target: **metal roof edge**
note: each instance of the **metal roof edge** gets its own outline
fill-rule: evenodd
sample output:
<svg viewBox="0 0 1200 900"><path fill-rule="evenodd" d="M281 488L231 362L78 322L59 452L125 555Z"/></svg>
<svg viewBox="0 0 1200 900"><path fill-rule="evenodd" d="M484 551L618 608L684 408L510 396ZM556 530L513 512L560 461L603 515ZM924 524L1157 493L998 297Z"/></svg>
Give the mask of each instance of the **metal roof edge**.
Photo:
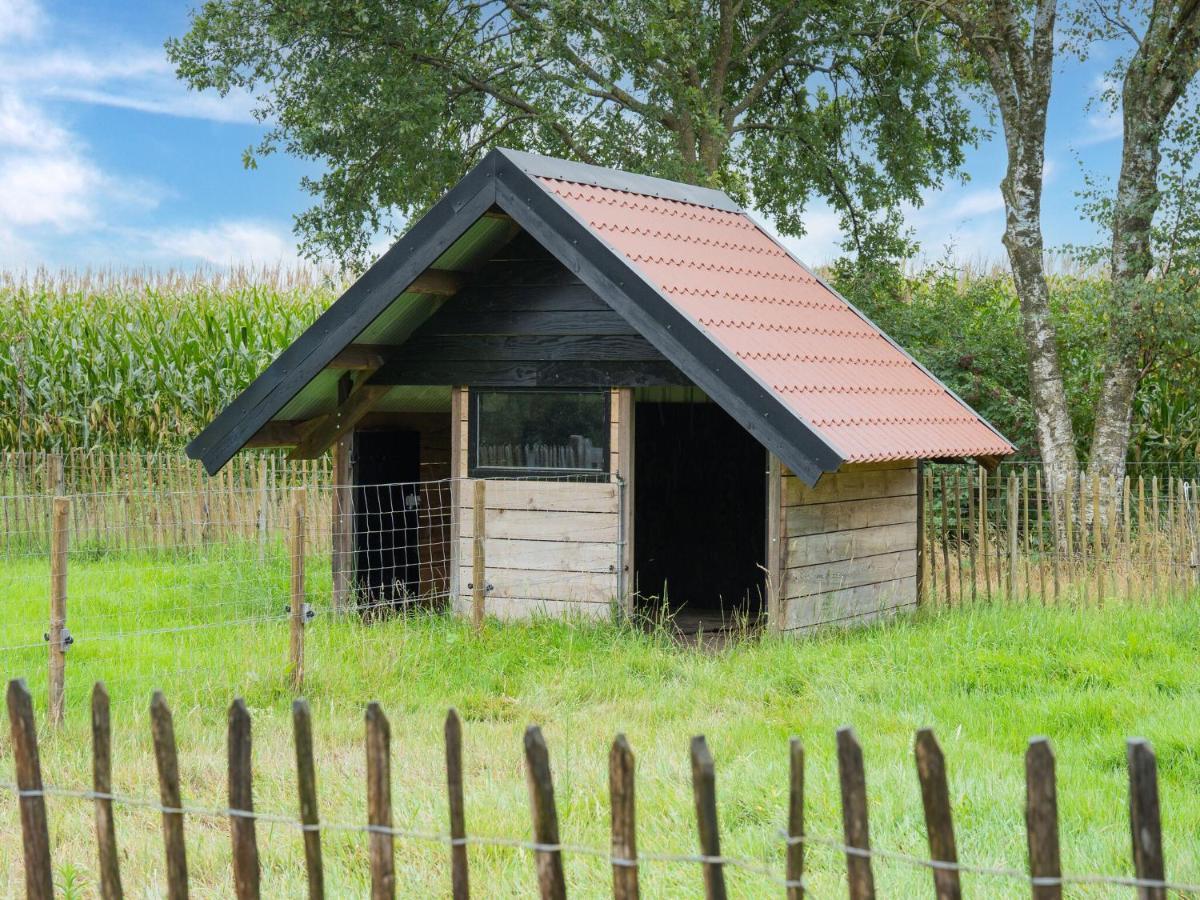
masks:
<svg viewBox="0 0 1200 900"><path fill-rule="evenodd" d="M743 214L798 265L834 296L843 302L866 323L876 330L891 345L923 373L932 380L964 408L996 435L999 439L1008 445L1011 453L1017 453L1015 445L984 417L918 360L852 302L838 291L824 278L813 269L801 261L765 223L756 215L748 210L742 209Z"/></svg>
<svg viewBox="0 0 1200 900"><path fill-rule="evenodd" d="M743 212L742 208L725 193L720 190L563 159L503 148L496 151L527 175L585 184L593 186L677 201L730 212Z"/></svg>

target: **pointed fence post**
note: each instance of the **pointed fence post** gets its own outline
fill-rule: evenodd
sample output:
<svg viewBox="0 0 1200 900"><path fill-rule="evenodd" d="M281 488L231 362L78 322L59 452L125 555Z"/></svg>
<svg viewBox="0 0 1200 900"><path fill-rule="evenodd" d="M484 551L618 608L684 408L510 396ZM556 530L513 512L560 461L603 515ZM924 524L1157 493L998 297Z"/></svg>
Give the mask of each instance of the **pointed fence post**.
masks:
<svg viewBox="0 0 1200 900"><path fill-rule="evenodd" d="M704 736L695 736L691 742L691 756L694 798L701 854L709 859L702 863L706 900L725 900L727 895L723 865L718 859L720 855L719 833L715 784L715 767L713 758Z"/></svg>
<svg viewBox="0 0 1200 900"><path fill-rule="evenodd" d="M47 636L49 655L49 695L48 718L52 726L62 726L65 714L65 673L67 642L66 631L67 597L67 576L70 499L60 496L53 499L51 543L51 566L49 628Z"/></svg>
<svg viewBox="0 0 1200 900"><path fill-rule="evenodd" d="M303 827L305 858L309 900L324 900L324 889L319 818L313 748L311 711L305 698L297 698L292 705L294 740L297 768L297 781L301 822Z"/></svg>
<svg viewBox="0 0 1200 900"><path fill-rule="evenodd" d="M801 900L805 893L803 885L804 853L803 837L804 833L804 749L799 737L792 737L789 742L789 796L786 865L787 895L788 900Z"/></svg>
<svg viewBox="0 0 1200 900"><path fill-rule="evenodd" d="M537 726L528 726L524 736L527 782L530 799L534 841L545 849L536 850L536 864L540 895L545 900L564 900L566 893L553 784L547 746L541 731Z"/></svg>
<svg viewBox="0 0 1200 900"><path fill-rule="evenodd" d="M188 878L184 829L177 750L172 715L162 692L155 691L150 706L153 739L160 786L160 801L163 808L162 823L167 869L168 900L186 900L188 893Z"/></svg>
<svg viewBox="0 0 1200 900"><path fill-rule="evenodd" d="M858 854L847 849L846 858L850 900L874 900L875 892L871 862L866 788L862 749L853 729L848 726L837 730L837 753L842 804L844 842L847 848L854 848L864 852Z"/></svg>
<svg viewBox="0 0 1200 900"><path fill-rule="evenodd" d="M451 895L454 900L466 900L469 896L469 874L467 849L466 845L465 808L463 789L462 750L462 728L461 721L455 709L450 709L444 726L451 847Z"/></svg>
<svg viewBox="0 0 1200 900"><path fill-rule="evenodd" d="M252 768L252 741L250 716L243 698L236 698L229 708L227 744L228 756L228 798L230 814L230 825L235 893L239 900L257 900L260 894L260 870L253 811Z"/></svg>
<svg viewBox="0 0 1200 900"><path fill-rule="evenodd" d="M946 773L944 756L931 729L922 729L917 732L914 748L918 777L920 782L931 860L949 863L958 863ZM939 900L958 900L962 896L958 869L933 868L935 895Z"/></svg>
<svg viewBox="0 0 1200 900"><path fill-rule="evenodd" d="M482 628L485 614L486 568L486 481L481 478L474 481L473 512L473 526L472 597L471 618L473 626L477 632Z"/></svg>
<svg viewBox="0 0 1200 900"><path fill-rule="evenodd" d="M618 734L612 745L609 758L609 772L611 815L611 841L613 889L614 900L637 900L639 893L635 822L635 760L629 744L624 734Z"/></svg>
<svg viewBox="0 0 1200 900"><path fill-rule="evenodd" d="M1035 738L1030 741L1025 758L1027 787L1026 810L1026 821L1030 876L1035 879L1032 890L1033 900L1060 900L1062 893L1061 872L1057 807L1055 760L1049 741L1045 738ZM1050 879L1044 883L1036 879Z"/></svg>
<svg viewBox="0 0 1200 900"><path fill-rule="evenodd" d="M50 900L54 897L47 818L36 731L31 696L23 680L15 679L8 682L6 698L11 731L12 751L19 797L26 893L28 900Z"/></svg>
<svg viewBox="0 0 1200 900"><path fill-rule="evenodd" d="M391 832L392 822L390 770L390 725L379 704L373 701L366 709L366 736L368 823L373 829L369 836L372 900L392 900L395 894L394 853L394 837Z"/></svg>
<svg viewBox="0 0 1200 900"><path fill-rule="evenodd" d="M98 681L93 688L91 713L93 752L93 790L95 794L95 825L98 854L100 888L102 900L119 900L123 895L119 871L119 860L116 843L112 800L110 796L112 789L112 774L110 708L109 696L103 683Z"/></svg>
<svg viewBox="0 0 1200 900"><path fill-rule="evenodd" d="M1160 809L1155 756L1149 742L1143 739L1130 739L1127 744L1127 759L1129 775L1129 800L1130 822L1135 873L1138 879L1161 882L1166 879L1162 843ZM1138 900L1166 900L1167 894L1165 887L1141 884L1137 889Z"/></svg>

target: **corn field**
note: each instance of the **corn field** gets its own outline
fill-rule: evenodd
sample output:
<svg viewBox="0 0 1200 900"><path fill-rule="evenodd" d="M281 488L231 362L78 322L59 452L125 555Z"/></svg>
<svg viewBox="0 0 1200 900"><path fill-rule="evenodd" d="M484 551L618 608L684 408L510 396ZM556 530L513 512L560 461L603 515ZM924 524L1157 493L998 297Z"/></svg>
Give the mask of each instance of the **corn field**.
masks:
<svg viewBox="0 0 1200 900"><path fill-rule="evenodd" d="M0 447L13 450L64 450L76 448L143 449L178 448L199 431L328 306L337 293L336 279L304 270L242 270L223 275L212 273L104 274L0 276Z"/></svg>
<svg viewBox="0 0 1200 900"><path fill-rule="evenodd" d="M920 573L922 594L927 601L950 605L1002 598L1031 600L1044 603L1100 604L1116 600L1140 602L1190 596L1195 589L1200 552L1200 473L1165 466L1134 467L1124 479L1078 477L1052 495L1038 465L1008 464L991 473L977 466L925 466L922 487L923 524Z"/></svg>

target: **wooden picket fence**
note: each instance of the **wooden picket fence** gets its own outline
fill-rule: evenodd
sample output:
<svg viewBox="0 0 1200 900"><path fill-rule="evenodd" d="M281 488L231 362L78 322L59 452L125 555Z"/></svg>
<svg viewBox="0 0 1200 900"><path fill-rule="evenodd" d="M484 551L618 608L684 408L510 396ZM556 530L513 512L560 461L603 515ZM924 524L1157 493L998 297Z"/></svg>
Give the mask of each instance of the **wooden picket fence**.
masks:
<svg viewBox="0 0 1200 900"><path fill-rule="evenodd" d="M611 862L612 896L621 900L639 897L639 866L648 861L695 864L707 900L726 898L726 869L746 869L773 880L790 900L805 896L805 845L832 847L843 853L850 900L871 900L876 896L873 859L907 863L929 869L934 896L942 900L961 898L961 874L987 875L1022 883L1035 900L1058 900L1067 884L1133 888L1143 900L1165 899L1168 891L1196 892L1200 886L1166 882L1155 755L1147 741L1132 738L1127 745L1133 876L1063 874L1060 855L1055 758L1047 738L1031 739L1025 757L1028 872L975 866L958 861L945 758L931 730L916 732L914 751L930 855L922 858L871 848L863 750L852 728L839 729L836 736L843 833L838 840L823 839L805 832L804 748L798 738L791 738L787 809L782 812L783 872L773 872L762 863L721 855L714 758L703 735L691 739L690 752L698 853L692 854L646 854L636 849L635 758L623 735L616 736L609 755L611 842L608 848L575 847L561 842L548 747L539 728L530 725L523 737L532 830L530 840L469 837L465 825L461 721L453 709L446 715L445 732L449 827L445 834L423 835L395 827L392 819L390 725L381 707L374 702L365 709L367 824L334 824L320 820L310 707L300 698L292 706L298 789L298 819L254 811L250 714L242 699L235 700L228 711L228 808L219 811L185 807L171 711L161 691L151 699L151 729L160 787L157 802L113 795L109 698L101 682L92 692L93 788L89 791L63 789L43 784L31 696L21 680L8 683L7 698L22 832L27 896L33 900L53 898L52 853L47 822L47 797L83 799L93 802L100 891L105 900L123 897L114 807L124 804L155 808L161 813L168 898L180 900L188 895L188 866L184 834L186 817L215 816L228 819L232 849L232 879L238 899L258 898L262 889L255 821L292 825L303 830L304 864L310 899L325 897L321 833L330 830L361 832L368 843L372 900L387 900L397 893L394 847L396 838L435 840L447 854L448 884L454 900L465 900L470 894L468 846L491 844L532 852L541 898L566 898L565 858L573 853L600 856Z"/></svg>
<svg viewBox="0 0 1200 900"><path fill-rule="evenodd" d="M1058 603L1098 604L1115 598L1142 602L1190 596L1196 587L1200 553L1200 480L1165 474L1133 474L1120 480L1082 477L1070 480L1061 491L1049 492L1039 466L1007 465L991 473L980 466L925 466L922 482L921 595L931 602L954 605L1001 598Z"/></svg>

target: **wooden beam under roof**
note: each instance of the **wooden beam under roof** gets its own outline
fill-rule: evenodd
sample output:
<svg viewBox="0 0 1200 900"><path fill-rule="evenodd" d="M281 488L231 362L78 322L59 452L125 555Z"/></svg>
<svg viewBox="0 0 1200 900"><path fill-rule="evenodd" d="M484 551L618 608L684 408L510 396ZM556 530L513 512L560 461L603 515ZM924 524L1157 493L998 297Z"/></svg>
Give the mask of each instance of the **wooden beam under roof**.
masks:
<svg viewBox="0 0 1200 900"><path fill-rule="evenodd" d="M350 344L341 350L328 365L327 369L346 370L375 370L383 366L386 361L386 352L391 349L386 345L364 344Z"/></svg>
<svg viewBox="0 0 1200 900"><path fill-rule="evenodd" d="M249 449L260 448L269 448L293 446L300 440L302 426L306 423L302 420L276 420L268 422L245 443L244 448Z"/></svg>
<svg viewBox="0 0 1200 900"><path fill-rule="evenodd" d="M456 273L444 270L426 269L405 289L404 293L415 293L442 296L450 296L458 292L462 285L462 278Z"/></svg>
<svg viewBox="0 0 1200 900"><path fill-rule="evenodd" d="M362 370L345 400L332 412L313 420L305 426L304 432L288 457L289 460L314 459L320 456L335 442L355 427L390 390L390 386L369 384L368 380L373 370Z"/></svg>

